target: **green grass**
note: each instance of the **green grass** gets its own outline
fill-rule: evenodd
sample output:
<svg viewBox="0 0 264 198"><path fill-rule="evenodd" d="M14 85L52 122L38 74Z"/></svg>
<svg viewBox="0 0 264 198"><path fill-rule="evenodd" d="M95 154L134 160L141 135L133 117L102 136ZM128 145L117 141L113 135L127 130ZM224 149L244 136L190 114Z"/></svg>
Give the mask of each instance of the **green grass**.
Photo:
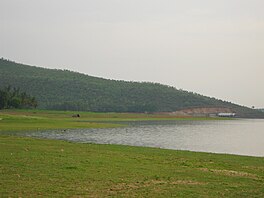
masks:
<svg viewBox="0 0 264 198"><path fill-rule="evenodd" d="M122 126L117 124L107 123L98 123L91 120L84 122L82 118L72 118L72 115L77 113L75 112L68 112L46 111L40 111L18 110L14 111L6 110L0 112L0 131L15 131L32 130L55 129L59 129L82 128L106 128Z"/></svg>
<svg viewBox="0 0 264 198"><path fill-rule="evenodd" d="M103 145L72 143L63 141L34 139L17 137L0 136L0 197L104 197L170 197L174 196L179 197L264 197L264 158L205 153L167 150L162 149L111 145Z"/></svg>
<svg viewBox="0 0 264 198"><path fill-rule="evenodd" d="M2 110L0 113L0 131L11 131L32 130L55 129L83 128L105 128L125 126L119 124L109 123L112 122L133 121L156 120L207 120L224 119L222 118L188 117L181 117L159 114L145 114L123 113L102 113L84 112L62 111L33 110ZM78 113L82 116L79 118L73 118L72 115Z"/></svg>

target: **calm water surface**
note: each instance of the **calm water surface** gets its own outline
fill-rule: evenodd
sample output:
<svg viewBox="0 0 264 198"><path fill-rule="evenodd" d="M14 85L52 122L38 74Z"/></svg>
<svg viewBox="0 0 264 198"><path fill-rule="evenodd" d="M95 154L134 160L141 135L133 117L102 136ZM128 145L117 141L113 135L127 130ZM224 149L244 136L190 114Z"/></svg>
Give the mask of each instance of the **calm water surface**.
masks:
<svg viewBox="0 0 264 198"><path fill-rule="evenodd" d="M157 121L131 122L125 123L129 125L123 128L103 129L87 129L61 130L26 132L23 135L43 138L69 140L70 141L88 143L111 144L116 144L153 147L182 150L201 151L219 153L224 153L257 156L264 156L264 120L238 119L240 120L229 120L225 121L221 120L215 121Z"/></svg>

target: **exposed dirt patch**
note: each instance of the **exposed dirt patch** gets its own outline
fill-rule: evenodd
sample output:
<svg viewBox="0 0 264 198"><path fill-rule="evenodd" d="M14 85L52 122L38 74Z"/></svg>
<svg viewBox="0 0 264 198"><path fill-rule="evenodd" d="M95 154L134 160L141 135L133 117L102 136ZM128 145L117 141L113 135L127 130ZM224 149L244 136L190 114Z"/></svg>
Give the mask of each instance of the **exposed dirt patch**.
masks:
<svg viewBox="0 0 264 198"><path fill-rule="evenodd" d="M205 185L206 183L189 180L176 180L172 181L160 180L150 180L148 181L132 183L119 183L113 186L109 189L108 190L109 193L113 193L121 191L128 191L137 189L142 188L150 187L154 186L154 187L162 185Z"/></svg>
<svg viewBox="0 0 264 198"><path fill-rule="evenodd" d="M264 170L264 166L243 166L243 168L245 168L255 170L262 170L263 171Z"/></svg>
<svg viewBox="0 0 264 198"><path fill-rule="evenodd" d="M172 182L169 184L176 185L180 184L189 185L204 185L207 183L194 181L188 180L178 180L173 182Z"/></svg>
<svg viewBox="0 0 264 198"><path fill-rule="evenodd" d="M212 114L225 113L234 113L234 111L232 109L223 107L201 107L199 108L188 108L180 110L173 112L169 113L172 115L176 115L181 116L179 115L186 116L195 116L201 115L199 116Z"/></svg>
<svg viewBox="0 0 264 198"><path fill-rule="evenodd" d="M189 185L203 185L207 183L200 182L189 180L176 180L172 181L158 180L152 180L150 181L145 183L145 186L158 185L166 184L169 185L176 185L180 184Z"/></svg>
<svg viewBox="0 0 264 198"><path fill-rule="evenodd" d="M124 183L121 183L117 184L110 188L109 191L120 191L132 189L136 189L140 188L140 185L138 184L132 184L134 183L130 184Z"/></svg>
<svg viewBox="0 0 264 198"><path fill-rule="evenodd" d="M204 168L200 168L198 169L206 172L210 172L214 173L228 176L241 177L251 178L254 179L258 179L258 176L254 174L240 171L228 170L224 170L212 169Z"/></svg>

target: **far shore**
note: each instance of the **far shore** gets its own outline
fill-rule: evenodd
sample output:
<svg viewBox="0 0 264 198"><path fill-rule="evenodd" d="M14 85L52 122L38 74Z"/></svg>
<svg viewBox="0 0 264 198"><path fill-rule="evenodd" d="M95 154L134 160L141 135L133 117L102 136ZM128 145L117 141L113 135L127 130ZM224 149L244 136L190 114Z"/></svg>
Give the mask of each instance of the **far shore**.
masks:
<svg viewBox="0 0 264 198"><path fill-rule="evenodd" d="M209 117L199 117L181 116L162 114L156 114L134 113L101 113L87 112L65 111L34 110L17 110L0 110L0 131L14 131L37 130L62 129L87 128L106 128L119 127L126 126L123 124L117 124L113 122L132 121L144 121L181 120L191 120L195 121L212 120L226 120L231 118Z"/></svg>

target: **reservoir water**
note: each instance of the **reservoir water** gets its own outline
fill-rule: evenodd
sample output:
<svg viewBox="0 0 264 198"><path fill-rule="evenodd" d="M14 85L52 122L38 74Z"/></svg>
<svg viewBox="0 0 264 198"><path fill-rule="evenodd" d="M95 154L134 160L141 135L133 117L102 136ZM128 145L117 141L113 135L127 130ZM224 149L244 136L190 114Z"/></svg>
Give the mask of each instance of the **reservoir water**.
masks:
<svg viewBox="0 0 264 198"><path fill-rule="evenodd" d="M127 127L106 129L88 129L58 130L27 132L23 132L22 135L35 137L66 140L70 141L88 143L111 144L116 144L138 146L155 147L179 150L202 151L206 152L234 154L256 156L264 156L264 120L254 119L237 119L235 120L196 121L147 121L127 122ZM21 132L17 133L21 135Z"/></svg>

